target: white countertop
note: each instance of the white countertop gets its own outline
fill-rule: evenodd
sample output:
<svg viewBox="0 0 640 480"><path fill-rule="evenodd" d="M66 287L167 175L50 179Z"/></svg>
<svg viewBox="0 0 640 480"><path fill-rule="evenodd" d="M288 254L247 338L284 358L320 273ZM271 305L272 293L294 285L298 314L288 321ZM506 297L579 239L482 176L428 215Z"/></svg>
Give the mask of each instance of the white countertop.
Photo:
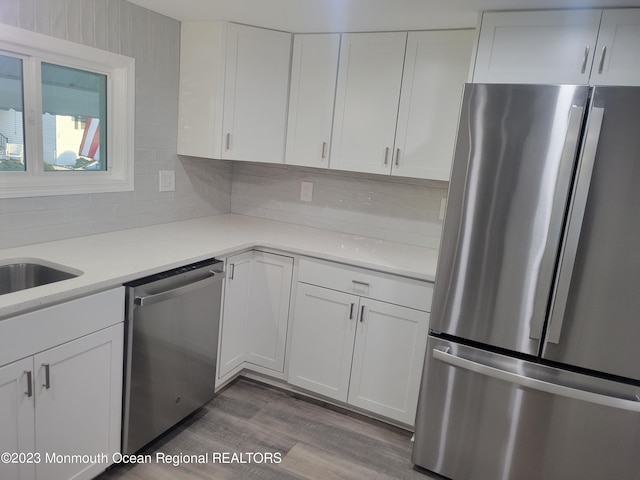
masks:
<svg viewBox="0 0 640 480"><path fill-rule="evenodd" d="M18 313L110 288L141 277L212 257L222 257L234 252L256 247L262 247L341 262L424 280L434 281L438 250L424 248L381 240L234 214L226 214L183 221L0 250L0 264L12 263L11 260L37 259L83 271L82 275L72 279L0 296L0 319Z"/></svg>

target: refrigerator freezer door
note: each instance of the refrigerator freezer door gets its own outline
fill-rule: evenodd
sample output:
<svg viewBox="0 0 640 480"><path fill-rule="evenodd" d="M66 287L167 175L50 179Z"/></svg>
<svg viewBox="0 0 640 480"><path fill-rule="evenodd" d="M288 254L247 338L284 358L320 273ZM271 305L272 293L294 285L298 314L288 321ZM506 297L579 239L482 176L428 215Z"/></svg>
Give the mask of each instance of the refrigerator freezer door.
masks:
<svg viewBox="0 0 640 480"><path fill-rule="evenodd" d="M637 399L639 388L526 362L430 337L427 346L427 353L418 409L413 457L415 464L455 480L499 479L504 480L600 480L606 478L640 479L640 434L640 403Z"/></svg>
<svg viewBox="0 0 640 480"><path fill-rule="evenodd" d="M588 87L563 85L488 85L468 84L465 90L436 279L431 324L432 330L507 349L537 356L551 288L553 276L588 93Z"/></svg>
<svg viewBox="0 0 640 480"><path fill-rule="evenodd" d="M543 355L547 359L633 379L640 380L640 321L638 316L640 311L640 126L637 119L640 108L640 87L595 87L589 122L569 218L549 327Z"/></svg>

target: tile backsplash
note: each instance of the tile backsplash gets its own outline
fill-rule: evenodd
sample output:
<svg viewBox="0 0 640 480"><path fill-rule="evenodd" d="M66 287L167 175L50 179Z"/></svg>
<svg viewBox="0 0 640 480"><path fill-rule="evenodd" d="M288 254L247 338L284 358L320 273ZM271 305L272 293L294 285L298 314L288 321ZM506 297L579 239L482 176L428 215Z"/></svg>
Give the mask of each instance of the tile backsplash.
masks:
<svg viewBox="0 0 640 480"><path fill-rule="evenodd" d="M231 203L231 212L237 213L382 239L431 248L438 248L442 229L442 220L438 219L442 198L447 196L447 184L443 182L313 169L280 165L235 162L233 167ZM313 182L312 202L300 201L301 181Z"/></svg>
<svg viewBox="0 0 640 480"><path fill-rule="evenodd" d="M46 241L229 212L231 191L231 167L230 163L178 157L176 153L179 75L180 22L122 0L1 0L0 5L0 22L94 47L134 57L136 61L135 176L135 192L10 199L0 199L0 248ZM172 192L158 192L159 170L175 170L176 190Z"/></svg>

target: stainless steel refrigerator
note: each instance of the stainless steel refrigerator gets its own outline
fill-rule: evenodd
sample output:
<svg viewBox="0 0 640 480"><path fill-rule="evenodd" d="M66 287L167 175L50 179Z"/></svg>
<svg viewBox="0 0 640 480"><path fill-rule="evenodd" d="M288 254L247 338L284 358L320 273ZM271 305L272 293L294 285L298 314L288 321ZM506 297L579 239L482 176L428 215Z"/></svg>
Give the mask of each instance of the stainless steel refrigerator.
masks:
<svg viewBox="0 0 640 480"><path fill-rule="evenodd" d="M560 85L467 85L465 89L437 271L429 336L417 415L413 463L454 480L537 480L640 479L640 87L596 87Z"/></svg>

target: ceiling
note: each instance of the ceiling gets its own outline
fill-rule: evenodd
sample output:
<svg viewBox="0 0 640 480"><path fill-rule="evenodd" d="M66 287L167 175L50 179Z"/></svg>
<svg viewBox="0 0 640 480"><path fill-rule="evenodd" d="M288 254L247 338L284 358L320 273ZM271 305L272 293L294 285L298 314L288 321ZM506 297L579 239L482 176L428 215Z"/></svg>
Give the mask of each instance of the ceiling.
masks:
<svg viewBox="0 0 640 480"><path fill-rule="evenodd" d="M441 28L472 27L476 25L479 10L502 10L623 7L640 6L640 0L128 0L133 3L181 21L200 20L226 20L294 32L330 32L427 29Z"/></svg>

